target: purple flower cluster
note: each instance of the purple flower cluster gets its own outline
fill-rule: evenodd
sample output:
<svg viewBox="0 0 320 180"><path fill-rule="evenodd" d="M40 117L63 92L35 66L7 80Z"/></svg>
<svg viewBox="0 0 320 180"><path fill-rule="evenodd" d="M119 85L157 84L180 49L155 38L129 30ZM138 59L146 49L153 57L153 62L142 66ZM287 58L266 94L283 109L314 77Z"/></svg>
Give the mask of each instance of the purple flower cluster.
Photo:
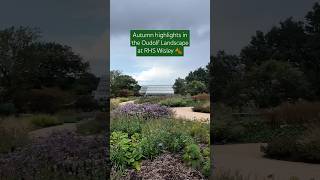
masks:
<svg viewBox="0 0 320 180"><path fill-rule="evenodd" d="M70 178L77 179L104 179L106 175L106 154L107 149L105 141L103 137L95 138L81 137L69 132L61 132L32 143L29 145L17 151L7 154L0 154L0 179L58 179L66 179Z"/></svg>
<svg viewBox="0 0 320 180"><path fill-rule="evenodd" d="M150 119L165 118L171 117L173 113L171 109L167 107L156 104L151 104L147 103L143 104L138 104L128 103L128 104L121 106L116 109L112 112L112 115L115 117L120 117L125 116L130 117L134 117L146 119Z"/></svg>

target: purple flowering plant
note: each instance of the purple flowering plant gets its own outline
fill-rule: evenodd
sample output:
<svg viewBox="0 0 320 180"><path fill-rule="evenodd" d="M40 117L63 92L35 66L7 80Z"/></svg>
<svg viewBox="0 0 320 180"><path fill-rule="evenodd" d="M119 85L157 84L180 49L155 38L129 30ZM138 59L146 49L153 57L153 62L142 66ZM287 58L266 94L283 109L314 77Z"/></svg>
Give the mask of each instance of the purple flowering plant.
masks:
<svg viewBox="0 0 320 180"><path fill-rule="evenodd" d="M142 104L138 104L128 103L128 104L121 106L120 106L116 109L112 111L112 116L115 117L120 117L124 116L129 117L135 117L145 119L154 119L165 118L169 118L173 115L173 111L169 108L165 106L162 106L158 104L152 104L148 103Z"/></svg>

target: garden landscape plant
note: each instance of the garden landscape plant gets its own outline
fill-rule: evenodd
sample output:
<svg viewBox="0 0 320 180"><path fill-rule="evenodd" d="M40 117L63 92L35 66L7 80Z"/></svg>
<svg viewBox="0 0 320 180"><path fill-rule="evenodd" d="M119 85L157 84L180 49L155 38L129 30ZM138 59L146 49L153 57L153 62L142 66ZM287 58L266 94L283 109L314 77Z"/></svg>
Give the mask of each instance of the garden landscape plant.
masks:
<svg viewBox="0 0 320 180"><path fill-rule="evenodd" d="M208 146L209 140L209 126L205 124L179 119L174 119L172 111L168 107L155 104L146 103L144 104L128 104L120 106L111 112L111 150L110 155L113 168L117 173L112 173L122 176L126 175L131 177L130 173L130 169L135 169L138 177L142 177L139 170L144 166L143 162L151 162L164 154L165 158L168 153L179 155L182 166L190 166L207 176L209 171L209 158L207 151L202 148ZM189 147L194 147L199 148L200 158L194 159L193 157L183 160L182 154L185 154L185 157L191 157L188 155L194 152ZM198 164L198 166L193 166L190 162L195 160ZM143 174L148 176L151 174ZM146 173L144 168L143 173Z"/></svg>
<svg viewBox="0 0 320 180"><path fill-rule="evenodd" d="M76 134L69 132L54 133L50 136L37 141L35 141L21 149L8 154L0 154L0 179L34 179L38 180L61 179L92 179L97 180L106 178L106 162L105 155L107 152L105 138L101 137L94 137L86 138L78 136Z"/></svg>
<svg viewBox="0 0 320 180"><path fill-rule="evenodd" d="M173 114L173 112L168 108L167 107L156 104L151 104L147 103L143 104L137 104L129 103L125 105L119 107L113 111L112 112L112 116L119 116L136 117L144 119L149 119L164 118L168 118L172 116Z"/></svg>

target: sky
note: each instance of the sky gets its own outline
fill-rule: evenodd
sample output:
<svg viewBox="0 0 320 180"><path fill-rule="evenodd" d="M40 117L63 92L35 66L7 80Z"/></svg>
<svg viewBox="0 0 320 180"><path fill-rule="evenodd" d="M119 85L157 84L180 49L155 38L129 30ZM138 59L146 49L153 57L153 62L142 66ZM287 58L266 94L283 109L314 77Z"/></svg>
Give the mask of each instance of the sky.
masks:
<svg viewBox="0 0 320 180"><path fill-rule="evenodd" d="M111 43L111 68L121 70L126 73L130 74L141 80L148 80L157 83L169 83L178 76L184 77L188 72L208 63L207 51L209 46L208 22L209 16L209 0L111 0ZM110 16L107 7L107 0L1 0L0 11L0 30L12 26L27 26L39 28L42 32L43 40L58 42L72 47L74 51L90 62L92 72L98 75L107 73L107 64L108 58L106 53L108 32L107 25ZM317 0L270 0L266 1L248 0L235 1L231 0L211 0L214 4L213 29L213 42L212 51L223 50L237 54L243 46L247 45L256 30L266 31L286 18L291 16L301 20ZM185 55L183 59L167 58L142 58L136 59L134 55L134 48L130 48L128 30L132 28L183 28L191 30L191 47L185 48ZM162 80L158 82L152 80Z"/></svg>
<svg viewBox="0 0 320 180"><path fill-rule="evenodd" d="M110 47L110 66L112 70L119 70L126 74L133 76L138 81L140 85L155 85L153 84L170 85L179 77L184 78L188 73L202 66L206 66L210 59L210 0L164 0L160 1L140 0L111 0L111 19L110 23L111 29L110 40L111 38ZM130 29L179 29L190 30L190 47L184 47L185 52L183 57L136 57L136 52L135 47L130 47Z"/></svg>

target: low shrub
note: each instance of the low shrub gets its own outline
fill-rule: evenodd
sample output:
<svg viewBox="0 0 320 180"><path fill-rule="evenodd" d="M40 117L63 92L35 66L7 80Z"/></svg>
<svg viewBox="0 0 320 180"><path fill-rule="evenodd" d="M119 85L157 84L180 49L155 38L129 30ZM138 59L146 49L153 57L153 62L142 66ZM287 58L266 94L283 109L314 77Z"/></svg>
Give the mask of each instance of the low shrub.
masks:
<svg viewBox="0 0 320 180"><path fill-rule="evenodd" d="M145 104L143 103L157 104L161 101L172 97L168 96L144 96L139 98L134 102L137 104Z"/></svg>
<svg viewBox="0 0 320 180"><path fill-rule="evenodd" d="M187 134L187 131L185 131L185 125L176 121L169 119L158 119L160 120L155 120L151 122L147 122L144 126L142 133L143 140L142 141L142 145L145 156L149 158L153 158L164 150L172 152L179 152L187 145L194 142L191 136Z"/></svg>
<svg viewBox="0 0 320 180"><path fill-rule="evenodd" d="M319 134L320 126L314 126L316 127L308 128L301 136L294 136L290 135L284 136L278 136L272 139L267 145L262 147L261 149L265 154L266 156L271 158L288 160L293 161L299 161L313 163L320 163L320 138Z"/></svg>
<svg viewBox="0 0 320 180"><path fill-rule="evenodd" d="M41 89L33 89L27 92L23 92L23 91L15 95L14 99L14 103L20 111L26 112L37 113L49 113L49 114L57 112L62 109L65 108L65 105L68 104L74 100L72 95L68 92L62 90L58 88L43 88Z"/></svg>
<svg viewBox="0 0 320 180"><path fill-rule="evenodd" d="M97 113L95 118L81 123L77 124L77 128L76 132L83 135L89 135L100 134L105 132L108 124L107 125L108 120L107 117L108 119L107 113L103 112L98 112L100 113Z"/></svg>
<svg viewBox="0 0 320 180"><path fill-rule="evenodd" d="M206 102L204 103L200 103L192 108L193 111L198 112L206 113L210 113L210 102Z"/></svg>
<svg viewBox="0 0 320 180"><path fill-rule="evenodd" d="M194 123L190 126L192 126L190 132L191 136L192 136L198 141L201 143L203 143L208 144L210 141L210 133L209 126L207 124L199 123Z"/></svg>
<svg viewBox="0 0 320 180"><path fill-rule="evenodd" d="M194 102L192 99L185 98L181 97L171 97L173 98L168 98L164 100L161 100L159 103L160 105L170 107L182 107L193 106Z"/></svg>
<svg viewBox="0 0 320 180"><path fill-rule="evenodd" d="M183 161L189 166L202 172L204 176L209 177L210 173L210 150L208 147L201 150L199 146L196 144L190 144L185 147L183 157Z"/></svg>
<svg viewBox="0 0 320 180"><path fill-rule="evenodd" d="M57 117L49 115L41 114L37 115L34 115L31 117L29 119L32 124L38 127L46 127L59 125L63 124L63 121L59 120Z"/></svg>
<svg viewBox="0 0 320 180"><path fill-rule="evenodd" d="M0 116L6 116L11 115L15 113L16 113L17 110L16 109L14 104L12 103L3 103L1 104L0 105Z"/></svg>
<svg viewBox="0 0 320 180"><path fill-rule="evenodd" d="M185 150L183 155L183 159L184 161L187 165L193 167L191 168L199 169L201 168L201 164L203 160L203 159L200 148L198 145L194 144L191 144L187 146L186 145Z"/></svg>
<svg viewBox="0 0 320 180"><path fill-rule="evenodd" d="M116 131L111 133L111 137L110 141L111 149L110 158L113 165L116 169L122 169L126 167L132 167L136 169L136 170L140 170L141 164L141 160L143 156L142 153L143 153L141 145L141 138L139 134L133 134L130 138L127 133L124 133L120 131Z"/></svg>
<svg viewBox="0 0 320 180"><path fill-rule="evenodd" d="M94 137L84 138L69 132L62 132L58 133L55 133L38 141L34 141L29 145L22 148L15 152L4 155L0 155L0 179L39 179L43 180L56 179L107 179L106 168L107 168L106 159L107 148L106 147L107 141L102 137Z"/></svg>
<svg viewBox="0 0 320 180"><path fill-rule="evenodd" d="M266 119L267 119L269 124L273 125L274 127L279 126L283 124L298 124L311 123L315 123L320 122L320 103L318 102L314 102L298 101L300 102L292 103L284 103L274 108L263 110L262 113Z"/></svg>
<svg viewBox="0 0 320 180"><path fill-rule="evenodd" d="M123 118L119 118L113 119L111 120L110 125L111 132L116 131L121 131L129 134L129 136L133 135L135 133L141 133L144 123L141 121L144 121L138 118L133 118L121 117Z"/></svg>
<svg viewBox="0 0 320 180"><path fill-rule="evenodd" d="M117 117L135 117L145 119L165 118L171 117L173 114L172 110L164 106L159 105L155 104L137 104L129 103L119 107L113 111L112 112L112 116Z"/></svg>

